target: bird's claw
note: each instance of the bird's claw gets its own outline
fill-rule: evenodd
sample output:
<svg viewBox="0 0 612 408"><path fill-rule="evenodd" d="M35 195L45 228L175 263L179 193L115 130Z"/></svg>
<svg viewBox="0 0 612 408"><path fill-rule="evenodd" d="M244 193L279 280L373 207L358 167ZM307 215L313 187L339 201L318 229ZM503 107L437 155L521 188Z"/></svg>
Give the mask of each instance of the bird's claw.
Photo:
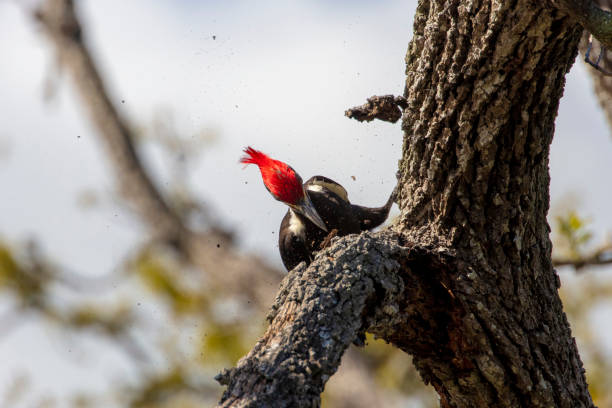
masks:
<svg viewBox="0 0 612 408"><path fill-rule="evenodd" d="M321 250L327 248L330 244L332 239L337 236L338 230L336 229L332 229L323 241L321 242L320 247Z"/></svg>

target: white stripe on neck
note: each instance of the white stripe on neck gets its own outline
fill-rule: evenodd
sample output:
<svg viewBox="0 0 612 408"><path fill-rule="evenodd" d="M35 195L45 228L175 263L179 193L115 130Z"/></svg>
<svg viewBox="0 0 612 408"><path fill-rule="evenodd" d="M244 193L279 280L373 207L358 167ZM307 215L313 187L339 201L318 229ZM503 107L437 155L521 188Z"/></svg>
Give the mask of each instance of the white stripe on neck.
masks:
<svg viewBox="0 0 612 408"><path fill-rule="evenodd" d="M304 237L305 233L305 226L303 222L302 221L292 209L290 209L290 216L288 229L294 234L301 237Z"/></svg>

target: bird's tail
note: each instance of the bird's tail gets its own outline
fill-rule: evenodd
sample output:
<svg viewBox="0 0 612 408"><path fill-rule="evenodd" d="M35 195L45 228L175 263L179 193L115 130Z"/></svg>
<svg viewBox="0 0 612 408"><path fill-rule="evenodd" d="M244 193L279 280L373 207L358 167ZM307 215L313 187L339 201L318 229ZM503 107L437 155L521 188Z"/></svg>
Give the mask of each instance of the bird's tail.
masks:
<svg viewBox="0 0 612 408"><path fill-rule="evenodd" d="M372 208L355 205L353 207L360 222L360 227L362 231L372 229L382 224L387 218L391 208L397 197L398 189L397 184L389 197L386 203L381 207Z"/></svg>

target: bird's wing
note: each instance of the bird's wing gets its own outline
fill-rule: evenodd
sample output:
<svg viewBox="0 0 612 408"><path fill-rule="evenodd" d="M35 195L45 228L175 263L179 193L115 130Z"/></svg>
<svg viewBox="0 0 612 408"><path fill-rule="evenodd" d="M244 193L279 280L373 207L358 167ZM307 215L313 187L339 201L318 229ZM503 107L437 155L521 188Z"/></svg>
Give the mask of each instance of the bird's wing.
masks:
<svg viewBox="0 0 612 408"><path fill-rule="evenodd" d="M345 189L337 183L332 180L322 176L314 176L304 184L307 193L317 212L326 225L328 230L337 229L339 236L360 232L360 224L358 218L356 218ZM326 233L321 239L325 238Z"/></svg>

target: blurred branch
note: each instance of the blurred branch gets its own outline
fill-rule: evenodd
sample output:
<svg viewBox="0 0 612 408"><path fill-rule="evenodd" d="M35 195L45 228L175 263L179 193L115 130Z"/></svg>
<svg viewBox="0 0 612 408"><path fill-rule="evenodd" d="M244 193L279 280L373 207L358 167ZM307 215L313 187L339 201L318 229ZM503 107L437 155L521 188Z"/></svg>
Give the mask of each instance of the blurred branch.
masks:
<svg viewBox="0 0 612 408"><path fill-rule="evenodd" d="M585 256L579 256L575 258L553 258L553 265L557 267L562 266L572 266L578 271L589 266L599 266L612 264L612 244L608 244Z"/></svg>
<svg viewBox="0 0 612 408"><path fill-rule="evenodd" d="M59 314L55 311L54 316L57 322L64 326L78 330L82 330L86 329L99 331L107 337L115 342L120 346L135 360L143 362L148 359L148 355L138 342L130 333L130 329L135 326L135 320L131 310L124 308L108 311L107 308L97 307L85 306L72 309L67 313ZM47 311L47 315L54 312Z"/></svg>
<svg viewBox="0 0 612 408"><path fill-rule="evenodd" d="M48 37L55 46L61 66L70 72L79 93L107 149L108 154L113 164L120 191L132 204L148 225L156 239L179 244L182 236L186 233L185 228L179 219L171 210L148 176L135 150L129 128L111 102L99 73L83 41L81 26L74 11L72 0L48 0L36 11L35 16L45 29Z"/></svg>
<svg viewBox="0 0 612 408"><path fill-rule="evenodd" d="M192 376L183 366L178 365L171 368L162 374L148 375L143 384L138 388L129 388L125 390L129 395L127 406L134 408L145 408L167 406L175 406L172 404L168 404L167 401L178 394L190 394L200 397L208 395L214 395L218 393L218 389L211 384L203 383L194 383Z"/></svg>
<svg viewBox="0 0 612 408"><path fill-rule="evenodd" d="M76 331L92 329L97 330L120 345L138 360L143 360L146 356L135 340L130 337L130 330L134 325L133 317L129 310L125 308L110 310L106 307L84 306L77 306L64 310L55 304L51 288L54 283L65 283L64 279L59 279L60 274L51 266L44 259L35 243L29 243L23 254L23 259L18 259L8 248L0 243L0 289L8 292L14 297L15 303L0 318L0 336L4 336L24 321L27 314L33 314L44 317L64 328Z"/></svg>
<svg viewBox="0 0 612 408"><path fill-rule="evenodd" d="M593 234L588 227L591 222L588 218L579 215L575 210L571 210L566 213L555 216L555 255L553 255L552 260L554 266L573 266L577 271L585 267L612 264L612 243L609 238L605 242L596 249L591 251L587 249L593 237Z"/></svg>
<svg viewBox="0 0 612 408"><path fill-rule="evenodd" d="M213 278L215 287L248 296L261 305L268 302L281 275L279 270L269 266L253 255L241 255L233 246L230 234L214 226L204 233L191 230L170 207L152 181L141 162L133 143L134 137L108 96L106 88L83 39L83 32L71 0L47 0L35 14L55 48L63 68L72 77L83 103L89 110L90 117L106 147L107 152L115 171L115 178L125 199L131 203L156 240L171 244L191 262Z"/></svg>

